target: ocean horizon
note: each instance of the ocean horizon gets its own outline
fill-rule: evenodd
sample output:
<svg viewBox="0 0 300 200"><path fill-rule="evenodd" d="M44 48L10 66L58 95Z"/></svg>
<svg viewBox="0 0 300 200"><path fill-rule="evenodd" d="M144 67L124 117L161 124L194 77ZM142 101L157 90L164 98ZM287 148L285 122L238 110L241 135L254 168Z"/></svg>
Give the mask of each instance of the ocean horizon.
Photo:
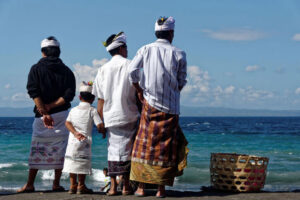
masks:
<svg viewBox="0 0 300 200"><path fill-rule="evenodd" d="M173 187L168 187L168 189L183 191L200 191L202 186L210 186L210 178L209 165L211 153L230 153L247 154L266 157L270 159L267 171L267 177L264 190L269 191L289 191L300 189L300 117L180 117L180 124L185 135L189 143L188 165L184 172L184 175L176 178ZM27 163L31 139L33 117L0 117L0 191L15 191L25 183L27 179L28 167ZM92 188L97 191L104 183L104 177L102 169L107 166L107 139L102 139L100 134L93 130L92 162L93 174L87 177L87 186ZM54 176L53 170L41 170L37 176L35 184L36 189L41 190L51 189ZM69 188L69 183L68 174L63 173L61 183L64 187Z"/></svg>

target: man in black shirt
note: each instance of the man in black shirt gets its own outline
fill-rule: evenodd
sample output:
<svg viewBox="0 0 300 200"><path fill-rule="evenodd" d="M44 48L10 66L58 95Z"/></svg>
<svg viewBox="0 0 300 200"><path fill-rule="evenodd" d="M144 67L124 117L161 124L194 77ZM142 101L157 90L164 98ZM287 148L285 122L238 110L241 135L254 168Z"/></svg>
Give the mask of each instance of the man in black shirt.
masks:
<svg viewBox="0 0 300 200"><path fill-rule="evenodd" d="M27 88L29 96L32 98L35 104L34 110L35 118L33 125L33 133L29 159L29 174L27 182L18 192L34 192L34 180L39 169L55 169L55 177L52 189L55 191L60 191L65 189L59 185L63 165L68 136L68 132L64 125L68 112L67 110L71 107L70 103L73 99L75 95L75 90L76 86L74 74L62 61L59 57L60 55L60 45L55 37L49 37L41 42L42 57L37 64L32 66L28 76Z"/></svg>

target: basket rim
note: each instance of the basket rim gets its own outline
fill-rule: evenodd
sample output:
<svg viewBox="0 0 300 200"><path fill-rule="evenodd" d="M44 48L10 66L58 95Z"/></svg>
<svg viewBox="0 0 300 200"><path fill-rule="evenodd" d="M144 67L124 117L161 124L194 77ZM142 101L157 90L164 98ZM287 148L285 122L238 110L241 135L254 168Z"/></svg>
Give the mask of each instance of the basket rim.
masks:
<svg viewBox="0 0 300 200"><path fill-rule="evenodd" d="M242 156L253 157L257 158L270 159L267 157L252 155L245 154L231 153L211 153L211 156L216 155L220 155L221 157L221 155L236 156Z"/></svg>

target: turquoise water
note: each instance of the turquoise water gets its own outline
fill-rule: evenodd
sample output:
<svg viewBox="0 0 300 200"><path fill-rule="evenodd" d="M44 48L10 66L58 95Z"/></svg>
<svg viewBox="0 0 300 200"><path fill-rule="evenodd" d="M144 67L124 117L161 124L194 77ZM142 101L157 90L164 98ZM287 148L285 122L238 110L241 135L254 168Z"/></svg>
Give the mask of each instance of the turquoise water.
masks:
<svg viewBox="0 0 300 200"><path fill-rule="evenodd" d="M199 191L202 186L210 186L209 165L210 153L215 152L233 152L261 156L265 156L270 158L267 175L265 190L277 190L290 191L296 189L300 189L300 117L276 118L269 117L238 118L192 117L194 118L184 117L180 119L181 126L189 142L189 146L190 152L188 158L188 166L185 171L183 176L176 178L173 189ZM27 162L30 144L33 118L0 118L0 190L15 190L24 184L27 178L28 169ZM94 130L93 137L93 158L92 162L93 174L87 178L87 185L96 190L103 185L103 176L102 169L107 166L107 150L106 139L104 140ZM35 183L36 189L50 189L52 184L53 176L53 171L44 170L39 172ZM62 186L69 187L68 174L63 174L62 179Z"/></svg>

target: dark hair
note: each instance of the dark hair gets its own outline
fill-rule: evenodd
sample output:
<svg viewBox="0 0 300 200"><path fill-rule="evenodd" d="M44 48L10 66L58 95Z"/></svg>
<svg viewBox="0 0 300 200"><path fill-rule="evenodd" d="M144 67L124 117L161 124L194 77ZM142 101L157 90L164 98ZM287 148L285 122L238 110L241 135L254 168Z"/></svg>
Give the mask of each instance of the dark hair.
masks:
<svg viewBox="0 0 300 200"><path fill-rule="evenodd" d="M85 101L90 101L95 99L95 96L89 92L80 92L80 97Z"/></svg>
<svg viewBox="0 0 300 200"><path fill-rule="evenodd" d="M108 171L108 168L103 168L103 171Z"/></svg>
<svg viewBox="0 0 300 200"><path fill-rule="evenodd" d="M122 47L126 47L126 46L125 42L124 44L116 48L109 51L110 55L113 56L117 54L119 54L120 48ZM112 34L106 41L106 44L109 45L113 42L113 40L116 36L116 34Z"/></svg>
<svg viewBox="0 0 300 200"><path fill-rule="evenodd" d="M169 30L171 31L155 31L155 34L158 39L168 39L170 35L173 30Z"/></svg>
<svg viewBox="0 0 300 200"><path fill-rule="evenodd" d="M45 47L40 50L48 57L59 57L61 52L59 47L53 46L48 46L50 47ZM46 39L50 40L54 40L57 41L57 39L53 36L51 36Z"/></svg>

